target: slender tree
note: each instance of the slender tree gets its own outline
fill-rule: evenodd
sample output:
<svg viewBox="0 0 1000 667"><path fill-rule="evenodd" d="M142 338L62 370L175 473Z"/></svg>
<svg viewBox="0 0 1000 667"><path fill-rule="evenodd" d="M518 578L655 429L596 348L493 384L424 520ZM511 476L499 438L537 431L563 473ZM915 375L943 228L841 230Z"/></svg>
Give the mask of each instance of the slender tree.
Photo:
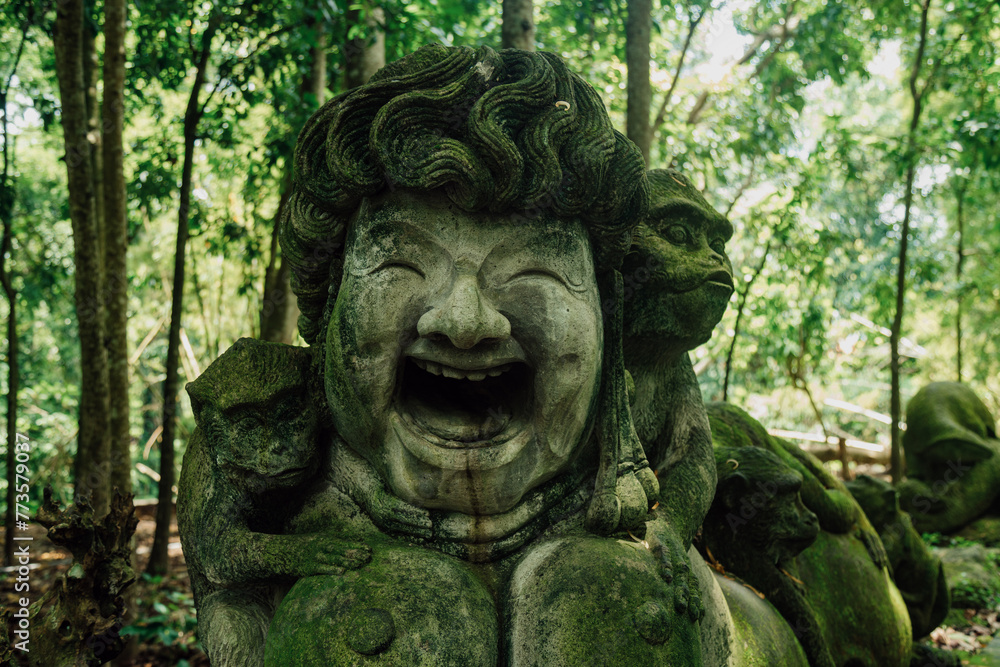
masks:
<svg viewBox="0 0 1000 667"><path fill-rule="evenodd" d="M0 179L0 224L2 228L0 239L0 284L4 291L8 305L7 340L8 389L6 399L6 459L7 481L5 527L4 563L9 566L14 564L16 507L16 461L18 397L19 387L19 343L17 325L17 292L6 260L13 247L13 229L14 187L11 169L13 158L12 138L10 133L7 112L7 103L10 90L19 65L33 16L29 16L23 23L10 71L0 84L0 125L3 145L2 172Z"/></svg>
<svg viewBox="0 0 1000 667"><path fill-rule="evenodd" d="M93 146L88 132L87 85L84 76L85 39L84 32L84 6L82 0L66 0L57 4L54 41L56 68L59 85L69 193L69 208L73 231L75 263L75 298L81 350L81 390L80 394L78 448L75 463L75 495L91 494L95 511L99 517L107 510L109 461L107 353L104 344L104 315L101 274L101 246L96 216L92 158Z"/></svg>
<svg viewBox="0 0 1000 667"><path fill-rule="evenodd" d="M648 167L650 163L650 151L652 138L650 120L650 108L652 100L652 93L650 77L650 59L651 13L652 0L629 0L627 4L628 10L626 30L627 90L626 136L638 146Z"/></svg>
<svg viewBox="0 0 1000 667"><path fill-rule="evenodd" d="M260 339L290 344L294 342L297 334L297 320L299 312L295 296L291 289L290 280L291 276L290 267L280 259L278 235L280 221L291 193L292 161L289 157L282 182L280 199L272 230L270 258L265 274L264 295L260 320ZM308 24L314 40L310 52L310 67L303 77L301 92L310 113L324 103L327 84L325 30L321 19L314 19Z"/></svg>
<svg viewBox="0 0 1000 667"><path fill-rule="evenodd" d="M534 9L533 0L502 0L501 48L514 48L533 52L536 28L534 21Z"/></svg>
<svg viewBox="0 0 1000 667"><path fill-rule="evenodd" d="M354 6L347 13L347 34L344 44L344 60L345 88L350 89L364 84L386 63L384 26L385 16L382 8L369 1Z"/></svg>
<svg viewBox="0 0 1000 667"><path fill-rule="evenodd" d="M126 495L131 493L131 457L129 423L129 379L127 325L127 208L124 171L123 127L124 121L125 44L127 4L125 0L104 0L104 38L102 130L104 205L104 256L106 291L106 320L109 385L109 422L111 438L111 470L110 485Z"/></svg>
<svg viewBox="0 0 1000 667"><path fill-rule="evenodd" d="M168 548L173 507L173 490L175 474L174 445L179 377L180 335L183 308L186 245L189 235L189 218L191 203L192 177L198 126L204 113L207 100L203 101L201 93L206 83L213 39L222 21L221 14L213 13L202 33L195 60L195 76L183 119L184 152L179 200L178 225L175 248L171 309L163 397L162 439L160 446L160 479L158 483L158 500L154 538L147 570L150 574L164 574L169 567Z"/></svg>
<svg viewBox="0 0 1000 667"><path fill-rule="evenodd" d="M727 401L735 349L738 341L744 312L750 292L755 282L760 275L766 263L773 239L769 238L759 262L744 285L743 290L739 292L735 320L732 337L727 353L725 364L722 400Z"/></svg>

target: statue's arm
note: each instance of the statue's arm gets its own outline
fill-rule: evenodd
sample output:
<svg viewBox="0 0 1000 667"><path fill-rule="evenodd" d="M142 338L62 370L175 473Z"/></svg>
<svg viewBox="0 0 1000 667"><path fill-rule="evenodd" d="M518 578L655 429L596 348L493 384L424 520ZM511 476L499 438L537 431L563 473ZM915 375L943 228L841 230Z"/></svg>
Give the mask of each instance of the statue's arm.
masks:
<svg viewBox="0 0 1000 667"><path fill-rule="evenodd" d="M668 428L657 437L668 440L656 449L663 453L659 461L650 461L651 467L657 472L660 485L659 507L682 541L685 550L689 547L711 504L717 477L711 430L698 383L689 358L686 354L667 381L671 385L672 403Z"/></svg>
<svg viewBox="0 0 1000 667"><path fill-rule="evenodd" d="M207 524L200 557L209 581L224 586L296 578L320 574L341 574L346 570L359 568L370 560L372 550L364 544L344 540L332 533L317 533L298 535L271 534L252 532L242 522L234 521L232 512L214 515L222 518L221 522Z"/></svg>
<svg viewBox="0 0 1000 667"><path fill-rule="evenodd" d="M264 582L327 573L337 573L363 566L370 558L370 550L366 545L341 539L337 534L327 532L297 535L281 535L252 532L248 527L240 495L223 473L212 463L205 434L199 427L189 441L181 477L178 499L178 524L186 559L195 577L204 576L210 583L228 587L255 582Z"/></svg>

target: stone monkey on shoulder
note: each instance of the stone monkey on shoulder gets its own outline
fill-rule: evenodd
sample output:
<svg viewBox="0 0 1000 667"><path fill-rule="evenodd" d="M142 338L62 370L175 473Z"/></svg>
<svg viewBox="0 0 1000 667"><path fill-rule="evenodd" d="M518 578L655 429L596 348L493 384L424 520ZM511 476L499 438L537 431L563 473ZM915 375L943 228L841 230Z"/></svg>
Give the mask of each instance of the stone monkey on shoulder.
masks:
<svg viewBox="0 0 1000 667"><path fill-rule="evenodd" d="M712 502L716 474L712 448L712 437L699 385L687 352L708 341L725 311L734 289L731 264L724 247L734 232L731 224L714 209L685 177L675 170L652 170L647 173L650 185L650 209L638 228L622 267L625 290L623 346L626 366L634 382L635 394L632 411L635 427L660 484L660 507L687 548Z"/></svg>
<svg viewBox="0 0 1000 667"><path fill-rule="evenodd" d="M184 465L178 502L179 529L199 609L200 635L214 664L248 665L261 664L264 641L278 587L304 576L339 573L365 565L372 554L366 545L345 540L333 525L328 532L297 535L282 534L323 466L329 444L329 434L309 384L311 355L308 349L243 338L219 358L199 378L187 386L198 426L184 458L205 458L203 466Z"/></svg>

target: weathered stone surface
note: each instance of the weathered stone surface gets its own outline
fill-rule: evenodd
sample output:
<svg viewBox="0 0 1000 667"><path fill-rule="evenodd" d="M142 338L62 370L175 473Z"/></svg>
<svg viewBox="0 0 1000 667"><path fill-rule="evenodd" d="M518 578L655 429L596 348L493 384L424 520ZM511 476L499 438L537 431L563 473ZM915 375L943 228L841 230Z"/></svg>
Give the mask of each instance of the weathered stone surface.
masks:
<svg viewBox="0 0 1000 667"><path fill-rule="evenodd" d="M549 642L518 641L517 664L582 664L581 646L596 639L650 664L699 664L700 589L677 529L649 508L656 502L682 508L688 497L663 497L632 423L622 349L625 285L618 268L647 205L647 184L636 148L613 130L597 94L552 54L428 47L382 70L371 82L330 102L309 121L297 146L295 187L281 225L282 250L291 267L308 351L240 342L191 387L199 427L185 455L179 510L182 536L195 584L204 642L216 664L462 664L513 662L510 637L537 622L547 625ZM607 590L617 590L616 624L597 614ZM695 480L698 496L710 495L714 480L677 475L678 490ZM558 575L524 588L532 563ZM692 447L679 442L671 455L680 462ZM567 546L538 561L551 542ZM607 567L583 578L593 562Z"/></svg>
<svg viewBox="0 0 1000 667"><path fill-rule="evenodd" d="M900 486L901 507L911 515L914 525L922 532L950 533L958 530L986 512L1000 495L1000 442L997 438L994 419L982 402L968 386L954 382L936 382L923 387L907 404L907 429L902 437L908 477Z"/></svg>
<svg viewBox="0 0 1000 667"><path fill-rule="evenodd" d="M760 597L743 583L718 573L713 574L723 594L734 624L734 659L730 664L746 667L771 667L777 665L784 667L806 667L810 664L792 628L769 601Z"/></svg>
<svg viewBox="0 0 1000 667"><path fill-rule="evenodd" d="M944 620L950 605L949 593L941 560L932 553L913 526L909 516L899 508L898 494L889 483L863 474L846 485L878 532L888 556L893 580L906 603L915 640L925 637Z"/></svg>
<svg viewBox="0 0 1000 667"><path fill-rule="evenodd" d="M548 665L562 667L589 664L628 665L701 665L700 633L696 621L701 617L701 602L692 596L699 591L695 576L679 567L671 570L672 582L666 579L652 550L639 541L588 537L549 540L531 548L513 573L505 609L508 629L507 650L510 665Z"/></svg>
<svg viewBox="0 0 1000 667"><path fill-rule="evenodd" d="M732 225L709 205L688 179L675 170L651 170L648 175L650 182L650 206L621 268L626 282L624 345L625 363L634 381L635 398L632 410L635 426L660 483L660 504L685 544L689 544L710 506L715 486L715 464L712 452L712 438L699 386L687 352L708 341L724 312L733 291L732 268L724 247L732 235Z"/></svg>
<svg viewBox="0 0 1000 667"><path fill-rule="evenodd" d="M768 434L762 425L737 407L711 403L708 408L717 447L758 448L771 452L785 470L793 470L802 476L802 502L819 517L820 530L816 542L802 551L785 571L790 577L770 581L763 577L758 582L778 592L778 598L772 600L801 638L808 639L805 647L811 663L828 659L830 664L843 665L854 659L861 665L900 666L908 664L912 640L912 629L903 599L890 577L887 556L881 541L863 512L842 483L827 472L815 458ZM757 506L771 501L776 487L768 488L763 480L747 489L748 503L735 505L738 511L731 513L731 522L739 528L754 530L749 520L759 516L769 517L753 503L753 492L758 492ZM822 648L809 648L809 634L816 626L829 659L824 657ZM770 573L759 562L747 565L757 576ZM725 502L726 495L720 488L715 503ZM724 535L720 521L716 520L716 535ZM725 460L739 461L740 456L729 453ZM737 551L736 557L752 558Z"/></svg>
<svg viewBox="0 0 1000 667"><path fill-rule="evenodd" d="M821 531L817 541L797 558L797 576L803 582L810 606L815 610L823 631L824 637L836 664L853 664L890 667L908 665L912 644L912 629L904 601L891 579L888 568L875 567L864 543L853 534L835 534Z"/></svg>
<svg viewBox="0 0 1000 667"><path fill-rule="evenodd" d="M292 667L310 665L366 665L375 660L382 665L464 667L497 665L499 639L498 620L493 598L467 564L433 550L385 543L375 545L373 561L363 569L342 575L301 578L291 589L278 608L268 636L264 665Z"/></svg>
<svg viewBox="0 0 1000 667"><path fill-rule="evenodd" d="M992 514L988 514L973 521L956 533L956 536L965 538L971 541L979 542L990 547L1000 547L1000 516L996 516Z"/></svg>

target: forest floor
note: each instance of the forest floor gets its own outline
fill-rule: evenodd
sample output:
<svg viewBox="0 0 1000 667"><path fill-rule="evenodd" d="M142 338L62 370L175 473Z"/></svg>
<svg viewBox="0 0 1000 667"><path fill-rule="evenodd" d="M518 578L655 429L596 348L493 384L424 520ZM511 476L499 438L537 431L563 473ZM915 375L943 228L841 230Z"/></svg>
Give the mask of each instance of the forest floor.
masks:
<svg viewBox="0 0 1000 667"><path fill-rule="evenodd" d="M196 637L196 618L190 582L181 547L175 522L172 522L169 547L170 567L167 576L157 578L142 573L127 597L127 604L133 611L122 634L132 634L131 655L122 656L112 664L121 667L207 667L209 662ZM952 614L950 618L964 617L965 622L954 622L954 627L938 627L929 637L936 647L960 652L963 665L1000 667L1000 621L997 610L969 610L961 614ZM48 540L42 527L32 523L29 533L33 538L30 600L35 601L49 589L59 576L68 570L72 562L70 554ZM137 573L144 571L153 540L155 505L141 505L136 509L139 520L136 536ZM16 609L17 599L25 594L14 592L15 577L5 571L0 581L0 609Z"/></svg>
<svg viewBox="0 0 1000 667"><path fill-rule="evenodd" d="M207 667L209 662L195 636L196 620L191 585L181 547L175 519L171 525L171 536L168 549L170 563L168 575L155 578L142 573L148 561L154 534L156 504L137 506L138 525L135 536L136 570L140 574L137 581L126 593L126 606L133 611L126 618L122 635L129 634L135 637L124 654L112 664L122 667ZM71 554L48 540L44 528L32 522L28 534L33 538L31 550L32 569L29 577L31 602L37 601L72 564ZM25 595L14 591L15 577L5 572L0 579L0 609L15 609L18 597Z"/></svg>

